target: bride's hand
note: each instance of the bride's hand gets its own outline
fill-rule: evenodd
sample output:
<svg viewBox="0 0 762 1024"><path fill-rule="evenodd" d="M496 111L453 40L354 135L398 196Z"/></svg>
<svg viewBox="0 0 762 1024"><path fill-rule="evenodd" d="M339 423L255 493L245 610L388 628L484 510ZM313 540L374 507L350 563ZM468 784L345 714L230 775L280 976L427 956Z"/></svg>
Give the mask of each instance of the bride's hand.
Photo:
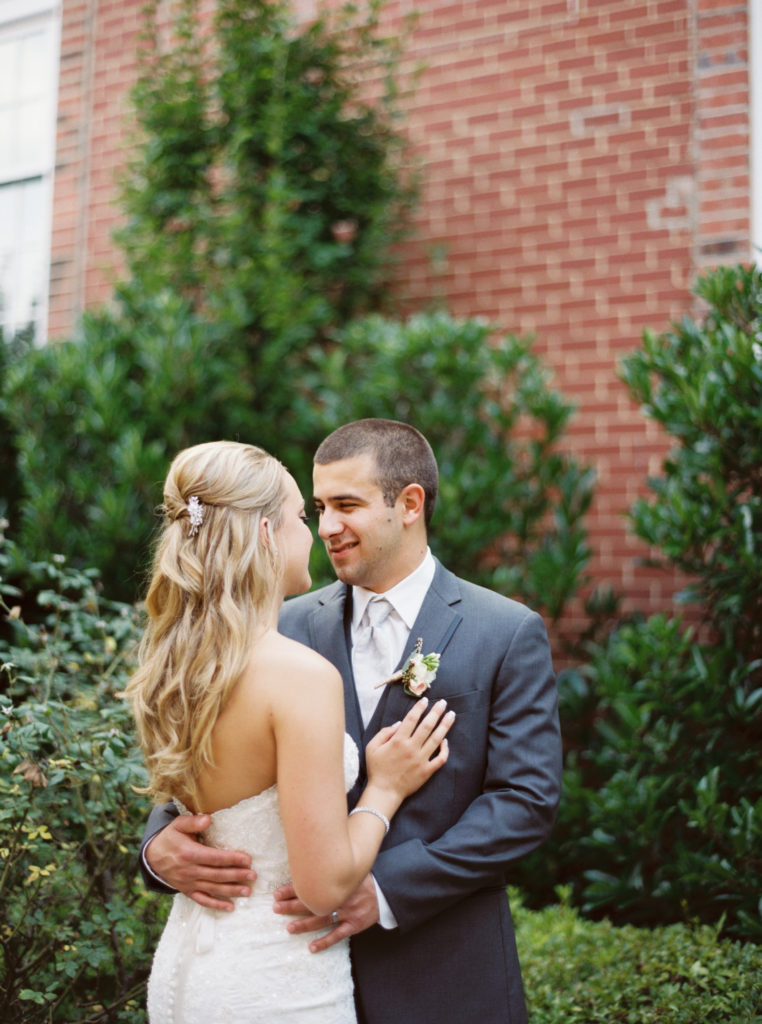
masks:
<svg viewBox="0 0 762 1024"><path fill-rule="evenodd" d="M369 783L394 791L402 799L416 791L447 761L449 750L446 736L455 719L455 712L446 711L446 701L440 700L427 710L429 701L422 697L411 709L402 721L379 731L366 748Z"/></svg>

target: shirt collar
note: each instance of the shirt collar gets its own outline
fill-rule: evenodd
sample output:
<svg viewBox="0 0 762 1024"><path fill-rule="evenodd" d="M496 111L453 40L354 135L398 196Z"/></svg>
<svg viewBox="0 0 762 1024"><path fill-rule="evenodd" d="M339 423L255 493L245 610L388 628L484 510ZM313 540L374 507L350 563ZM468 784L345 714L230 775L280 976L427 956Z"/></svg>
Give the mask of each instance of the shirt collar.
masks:
<svg viewBox="0 0 762 1024"><path fill-rule="evenodd" d="M411 629L417 617L426 594L435 575L436 563L428 546L424 559L414 571L389 590L381 595L389 602L408 628ZM379 594L359 586L353 586L353 604L352 629L357 628L364 614L369 601Z"/></svg>

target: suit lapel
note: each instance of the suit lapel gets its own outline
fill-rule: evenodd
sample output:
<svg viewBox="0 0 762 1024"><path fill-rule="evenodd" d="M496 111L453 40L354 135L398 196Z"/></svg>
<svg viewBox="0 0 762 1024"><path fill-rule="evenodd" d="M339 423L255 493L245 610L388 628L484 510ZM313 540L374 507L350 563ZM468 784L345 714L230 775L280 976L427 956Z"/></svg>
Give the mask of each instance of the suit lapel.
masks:
<svg viewBox="0 0 762 1024"><path fill-rule="evenodd" d="M400 684L390 684L385 688L367 728L363 729L351 664L350 649L351 593L346 585L338 582L324 590L319 604L310 616L308 625L310 646L329 660L340 671L344 688L346 729L357 744L360 752L361 772L364 777L364 748L370 738L384 725L402 719L410 708L411 700ZM401 668L413 650L418 637L422 638L424 653L435 652L443 653L462 617L457 607L461 599L458 579L438 562L436 572L412 629L408 645L397 668Z"/></svg>
<svg viewBox="0 0 762 1024"><path fill-rule="evenodd" d="M436 572L411 631L407 647L397 668L401 668L415 648L418 636L422 638L423 653L437 652L443 653L462 617L457 608L461 598L457 578L438 562ZM364 734L365 743L383 726L402 719L410 708L411 700L399 682L386 686L372 717Z"/></svg>
<svg viewBox="0 0 762 1024"><path fill-rule="evenodd" d="M362 722L352 672L350 655L349 624L351 617L351 602L348 589L343 583L336 583L325 591L320 603L309 618L309 645L333 664L341 674L344 690L346 730L362 750L363 741Z"/></svg>

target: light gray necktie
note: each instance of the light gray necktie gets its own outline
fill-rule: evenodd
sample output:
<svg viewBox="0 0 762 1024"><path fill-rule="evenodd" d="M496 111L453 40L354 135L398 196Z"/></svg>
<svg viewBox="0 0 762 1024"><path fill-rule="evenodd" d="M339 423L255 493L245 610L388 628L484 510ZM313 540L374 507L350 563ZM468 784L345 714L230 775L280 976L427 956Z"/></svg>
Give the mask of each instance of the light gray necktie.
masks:
<svg viewBox="0 0 762 1024"><path fill-rule="evenodd" d="M383 625L393 609L390 603L383 597L377 596L370 600L359 625L352 649L352 664L358 698L364 725L367 726L382 693L382 689L375 689L376 684L387 678L393 672L394 666L391 662L392 656L389 643L385 643Z"/></svg>

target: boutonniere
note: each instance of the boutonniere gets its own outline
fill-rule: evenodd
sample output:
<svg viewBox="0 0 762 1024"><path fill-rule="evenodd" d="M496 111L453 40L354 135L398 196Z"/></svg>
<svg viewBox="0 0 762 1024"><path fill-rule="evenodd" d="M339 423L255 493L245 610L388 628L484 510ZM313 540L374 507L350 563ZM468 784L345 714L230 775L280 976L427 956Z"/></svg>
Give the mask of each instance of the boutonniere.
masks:
<svg viewBox="0 0 762 1024"><path fill-rule="evenodd" d="M375 689L395 682L402 682L404 692L412 697L420 697L429 689L436 676L440 660L440 653L422 654L422 638L419 637L414 651L412 652L403 668L382 682L376 685Z"/></svg>

